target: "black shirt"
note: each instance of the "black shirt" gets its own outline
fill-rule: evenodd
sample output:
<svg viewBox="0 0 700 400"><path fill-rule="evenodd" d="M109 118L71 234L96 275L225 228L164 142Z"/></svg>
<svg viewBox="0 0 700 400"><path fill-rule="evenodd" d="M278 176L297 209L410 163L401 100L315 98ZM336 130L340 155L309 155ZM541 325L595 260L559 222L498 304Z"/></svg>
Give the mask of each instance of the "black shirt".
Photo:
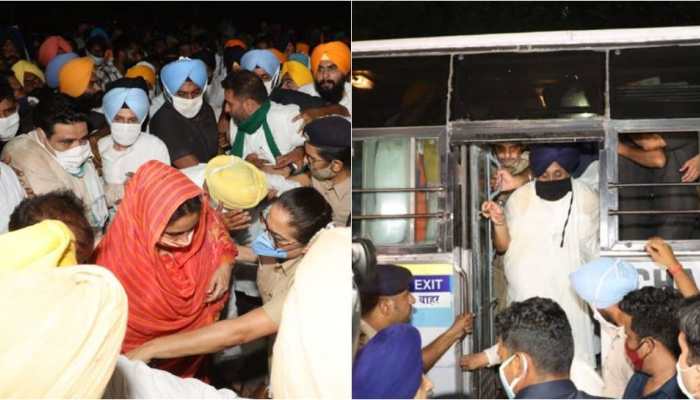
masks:
<svg viewBox="0 0 700 400"><path fill-rule="evenodd" d="M273 90L269 97L270 100L277 103L285 105L292 104L299 106L302 112L308 109L328 106L331 104L319 97L314 96L294 90L284 89L278 87Z"/></svg>
<svg viewBox="0 0 700 400"><path fill-rule="evenodd" d="M646 396L642 395L645 386L650 377L646 374L639 372L635 372L627 384L623 397L625 399L682 399L686 397L681 391L677 383L675 375L661 386L660 388Z"/></svg>
<svg viewBox="0 0 700 400"><path fill-rule="evenodd" d="M517 393L516 398L519 399L591 399L597 398L577 389L573 382L568 379L551 381L528 386Z"/></svg>
<svg viewBox="0 0 700 400"><path fill-rule="evenodd" d="M214 113L211 107L205 101L196 117L188 119L175 110L170 102L166 102L155 114L150 123L150 132L161 139L167 146L170 157L173 162L187 155L193 155L202 163L206 163L218 154L218 132Z"/></svg>

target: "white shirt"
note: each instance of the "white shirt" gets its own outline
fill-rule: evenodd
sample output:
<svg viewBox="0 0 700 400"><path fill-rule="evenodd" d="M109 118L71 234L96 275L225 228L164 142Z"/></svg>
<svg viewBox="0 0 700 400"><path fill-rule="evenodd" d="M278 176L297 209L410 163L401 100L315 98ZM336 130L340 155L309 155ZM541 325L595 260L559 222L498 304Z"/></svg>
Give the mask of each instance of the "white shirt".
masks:
<svg viewBox="0 0 700 400"><path fill-rule="evenodd" d="M605 320L597 310L593 308L593 316L600 324L602 368L602 375L604 386L602 396L610 398L621 398L624 393L626 386L634 371L626 356L625 347L626 335L624 327L618 327Z"/></svg>
<svg viewBox="0 0 700 400"><path fill-rule="evenodd" d="M141 133L135 143L124 151L117 151L114 147L114 142L111 136L106 136L99 140L98 147L102 159L103 169L103 175L105 180L108 184L119 185L124 183L127 180L126 173L133 173L142 165L151 160L157 160L170 165L170 157L166 146L162 140L153 135L145 133Z"/></svg>
<svg viewBox="0 0 700 400"><path fill-rule="evenodd" d="M0 234L7 233L10 216L16 207L25 197L25 192L20 183L14 171L7 165L1 162L0 163Z"/></svg>
<svg viewBox="0 0 700 400"><path fill-rule="evenodd" d="M300 108L296 105L282 105L271 101L271 107L267 116L267 121L276 144L282 155L288 153L298 146L302 146L305 141L300 131L303 123L302 119L292 122L295 117L300 114ZM252 135L245 135L245 140L242 158L244 159L249 155L255 153L261 158L274 165L276 161L267 143L262 124L259 129ZM230 129L230 144L234 143L238 129L232 117Z"/></svg>
<svg viewBox="0 0 700 400"><path fill-rule="evenodd" d="M141 361L133 361L120 354L117 360L114 372L104 391L103 398L122 398L126 399L149 398L175 398L182 399L186 398L199 399L234 399L238 398L236 393L228 389L218 389L195 378L181 378L166 371L150 367Z"/></svg>
<svg viewBox="0 0 700 400"><path fill-rule="evenodd" d="M352 88L349 82L344 82L344 93L342 98L339 103L339 104L347 109L349 113L352 113L352 103L351 98ZM321 97L320 96L315 87L314 83L310 83L299 88L298 91L317 97Z"/></svg>

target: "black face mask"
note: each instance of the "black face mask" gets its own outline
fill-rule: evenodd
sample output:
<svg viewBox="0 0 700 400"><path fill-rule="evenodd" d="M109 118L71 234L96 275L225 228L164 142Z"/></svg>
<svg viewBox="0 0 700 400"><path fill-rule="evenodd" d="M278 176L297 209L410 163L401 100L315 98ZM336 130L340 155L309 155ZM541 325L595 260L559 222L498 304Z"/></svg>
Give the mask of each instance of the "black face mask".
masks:
<svg viewBox="0 0 700 400"><path fill-rule="evenodd" d="M535 184L536 195L546 201L555 201L559 200L572 190L571 178L564 178L566 179L551 181L541 181L537 180Z"/></svg>

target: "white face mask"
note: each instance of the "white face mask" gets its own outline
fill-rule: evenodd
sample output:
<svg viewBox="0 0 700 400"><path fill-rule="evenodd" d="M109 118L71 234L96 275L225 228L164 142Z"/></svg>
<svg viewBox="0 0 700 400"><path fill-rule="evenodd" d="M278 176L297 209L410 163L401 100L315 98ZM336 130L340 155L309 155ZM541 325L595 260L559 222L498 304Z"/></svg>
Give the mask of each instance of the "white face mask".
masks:
<svg viewBox="0 0 700 400"><path fill-rule="evenodd" d="M114 141L120 145L125 146L130 146L134 144L137 140L141 133L141 125L137 123L121 123L113 122L111 125L111 134Z"/></svg>
<svg viewBox="0 0 700 400"><path fill-rule="evenodd" d="M65 151L59 151L55 150L55 156L59 164L70 174L76 176L82 176L84 172L83 167L85 163L91 156L91 149L89 143L82 144L84 145L77 146Z"/></svg>
<svg viewBox="0 0 700 400"><path fill-rule="evenodd" d="M171 93L166 86L165 90L169 93L173 106L178 113L189 119L195 117L199 112L203 104L203 98L208 86L206 83L200 95L192 99L188 99L176 96Z"/></svg>
<svg viewBox="0 0 700 400"><path fill-rule="evenodd" d="M0 141L8 141L14 137L18 131L20 123L19 113L16 112L11 115L4 118L0 118Z"/></svg>
<svg viewBox="0 0 700 400"><path fill-rule="evenodd" d="M699 367L693 366L686 368L680 367L680 361L676 363L676 372L677 370L676 379L679 387L681 391L685 394L688 399L694 399L699 397L700 393L692 393L686 386L683 380L683 374L689 371Z"/></svg>
<svg viewBox="0 0 700 400"><path fill-rule="evenodd" d="M499 371L499 375L501 383L509 399L513 399L517 396L514 391L515 386L526 376L527 372L527 360L525 357L521 357L523 361L524 369L520 376L518 377L510 384L507 380L504 373L506 366L519 354L514 354L501 364Z"/></svg>
<svg viewBox="0 0 700 400"><path fill-rule="evenodd" d="M98 57L94 55L88 51L86 51L86 53L90 59L94 62L96 66L99 66L103 64L104 60L104 58L102 57Z"/></svg>
<svg viewBox="0 0 700 400"><path fill-rule="evenodd" d="M624 327L617 326L606 319L600 313L596 308L591 307L593 313L594 319L600 323L601 329L605 330L610 336L621 335L624 337Z"/></svg>
<svg viewBox="0 0 700 400"><path fill-rule="evenodd" d="M187 99L180 97L174 96L172 99L174 108L182 115L187 118L192 118L196 116L199 112L203 104L203 94L192 99Z"/></svg>

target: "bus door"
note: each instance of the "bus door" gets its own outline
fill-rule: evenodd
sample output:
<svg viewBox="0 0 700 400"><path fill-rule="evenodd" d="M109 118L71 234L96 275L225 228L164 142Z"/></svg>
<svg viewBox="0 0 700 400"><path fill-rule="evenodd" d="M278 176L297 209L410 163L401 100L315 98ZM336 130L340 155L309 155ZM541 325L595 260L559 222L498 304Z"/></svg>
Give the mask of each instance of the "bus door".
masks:
<svg viewBox="0 0 700 400"><path fill-rule="evenodd" d="M454 159L449 152L445 127L426 127L422 128L380 129L353 129L353 212L352 221L353 235L370 239L377 249L379 262L402 265L411 270L415 278L411 288L415 299L411 323L418 328L425 346L451 326L456 315L466 311L462 293L466 287L467 278L463 271L461 249L455 245L453 219L458 210L455 201ZM462 344L458 343L441 358L427 375L435 384L434 394L463 394L465 385L458 358L463 353Z"/></svg>

